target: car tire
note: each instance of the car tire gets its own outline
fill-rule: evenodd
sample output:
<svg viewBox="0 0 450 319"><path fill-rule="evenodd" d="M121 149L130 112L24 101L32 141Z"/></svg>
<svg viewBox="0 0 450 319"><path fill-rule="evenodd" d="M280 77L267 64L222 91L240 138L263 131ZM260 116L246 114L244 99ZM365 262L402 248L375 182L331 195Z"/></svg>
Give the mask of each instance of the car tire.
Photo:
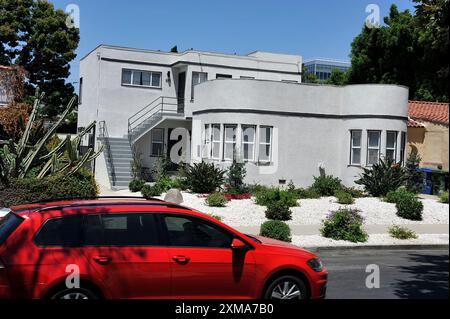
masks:
<svg viewBox="0 0 450 319"><path fill-rule="evenodd" d="M286 275L275 279L267 288L264 294L263 299L289 299L293 300L298 299L308 299L308 291L307 287L305 283L301 278L294 276L290 275Z"/></svg>
<svg viewBox="0 0 450 319"><path fill-rule="evenodd" d="M50 296L50 299L55 300L59 300L57 299L64 300L69 300L73 299L74 300L78 299L80 300L84 299L86 300L91 299L95 300L100 298L96 295L96 294L89 290L87 289L80 288L76 289L65 289L55 293Z"/></svg>

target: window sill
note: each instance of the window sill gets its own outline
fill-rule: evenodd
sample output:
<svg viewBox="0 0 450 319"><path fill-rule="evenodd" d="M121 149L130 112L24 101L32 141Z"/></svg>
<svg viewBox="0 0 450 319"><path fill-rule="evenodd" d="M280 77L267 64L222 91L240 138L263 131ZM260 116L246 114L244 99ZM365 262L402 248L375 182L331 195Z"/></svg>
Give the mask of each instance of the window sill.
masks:
<svg viewBox="0 0 450 319"><path fill-rule="evenodd" d="M122 87L133 88L140 88L147 89L162 90L162 86L159 87L149 86L134 85L130 84L121 84Z"/></svg>

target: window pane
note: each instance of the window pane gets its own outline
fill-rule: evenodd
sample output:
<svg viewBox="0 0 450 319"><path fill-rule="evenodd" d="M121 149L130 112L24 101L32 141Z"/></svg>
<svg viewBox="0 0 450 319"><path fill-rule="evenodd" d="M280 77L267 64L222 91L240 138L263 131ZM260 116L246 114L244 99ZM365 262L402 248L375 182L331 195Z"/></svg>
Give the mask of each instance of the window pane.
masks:
<svg viewBox="0 0 450 319"><path fill-rule="evenodd" d="M234 154L235 144L231 143L226 143L224 147L224 158L227 159L234 159Z"/></svg>
<svg viewBox="0 0 450 319"><path fill-rule="evenodd" d="M17 228L24 220L24 219L12 213L8 213L2 220L0 217L0 245L4 243L6 240Z"/></svg>
<svg viewBox="0 0 450 319"><path fill-rule="evenodd" d="M395 159L395 154L394 150L386 150L386 159L396 160Z"/></svg>
<svg viewBox="0 0 450 319"><path fill-rule="evenodd" d="M244 153L244 159L247 160L253 160L254 150L254 145L252 144L245 144L243 145Z"/></svg>
<svg viewBox="0 0 450 319"><path fill-rule="evenodd" d="M153 129L152 132L152 141L155 142L163 142L163 129Z"/></svg>
<svg viewBox="0 0 450 319"><path fill-rule="evenodd" d="M39 233L36 239L36 243L40 245L47 246L75 246L81 244L81 216L68 216L68 217L52 219L47 221Z"/></svg>
<svg viewBox="0 0 450 319"><path fill-rule="evenodd" d="M152 73L152 86L156 87L160 87L161 85L161 74L159 73Z"/></svg>
<svg viewBox="0 0 450 319"><path fill-rule="evenodd" d="M154 245L158 243L156 230L152 215L146 214L127 214L125 215L102 215L104 238L104 244L110 246L133 246Z"/></svg>
<svg viewBox="0 0 450 319"><path fill-rule="evenodd" d="M215 142L213 143L212 144L212 157L217 159L218 158L220 157L220 142Z"/></svg>
<svg viewBox="0 0 450 319"><path fill-rule="evenodd" d="M259 160L264 161L270 161L271 146L269 145L262 144L261 146L260 144L260 149Z"/></svg>
<svg viewBox="0 0 450 319"><path fill-rule="evenodd" d="M352 152L352 164L360 164L361 162L361 149L353 149Z"/></svg>
<svg viewBox="0 0 450 319"><path fill-rule="evenodd" d="M133 84L136 85L141 85L142 82L141 81L142 72L138 71L133 71Z"/></svg>
<svg viewBox="0 0 450 319"><path fill-rule="evenodd" d="M387 132L387 145L386 143L387 148L395 148L396 146L397 133L395 132Z"/></svg>
<svg viewBox="0 0 450 319"><path fill-rule="evenodd" d="M208 75L207 73L203 72L204 73L200 73L199 79L199 83L202 83L207 81Z"/></svg>
<svg viewBox="0 0 450 319"><path fill-rule="evenodd" d="M142 85L146 86L150 86L151 77L151 73L149 72L143 72L142 75Z"/></svg>
<svg viewBox="0 0 450 319"><path fill-rule="evenodd" d="M368 132L369 146L370 147L379 147L380 133L378 132Z"/></svg>
<svg viewBox="0 0 450 319"><path fill-rule="evenodd" d="M87 215L85 219L85 223L84 226L85 230L84 237L84 243L87 245L94 245L94 246L103 244L104 243L103 238L103 230L100 216L98 215Z"/></svg>
<svg viewBox="0 0 450 319"><path fill-rule="evenodd" d="M220 125L213 125L212 128L213 141L220 141Z"/></svg>
<svg viewBox="0 0 450 319"><path fill-rule="evenodd" d="M360 131L352 131L352 146L360 147L361 145L361 140L362 132Z"/></svg>
<svg viewBox="0 0 450 319"><path fill-rule="evenodd" d="M129 70L123 70L122 73L122 84L131 84L131 76L132 72Z"/></svg>
<svg viewBox="0 0 450 319"><path fill-rule="evenodd" d="M271 141L271 130L273 130L269 127L261 127L260 130L260 142L265 143L270 143Z"/></svg>
<svg viewBox="0 0 450 319"><path fill-rule="evenodd" d="M379 159L379 152L380 151L371 149L368 153L368 164L370 165L377 164Z"/></svg>
<svg viewBox="0 0 450 319"><path fill-rule="evenodd" d="M211 225L195 219L190 219L182 217L166 216L164 219L167 229L171 246L186 247L198 247L221 248L229 248L231 245L232 238L224 231L217 229Z"/></svg>
<svg viewBox="0 0 450 319"><path fill-rule="evenodd" d="M232 126L226 126L225 129L225 139L226 141L230 141L232 142L236 141L236 127Z"/></svg>
<svg viewBox="0 0 450 319"><path fill-rule="evenodd" d="M255 134L255 128L246 126L248 127L243 126L243 141L246 142L254 142Z"/></svg>
<svg viewBox="0 0 450 319"><path fill-rule="evenodd" d="M152 156L162 156L163 154L163 144L161 143L152 143Z"/></svg>

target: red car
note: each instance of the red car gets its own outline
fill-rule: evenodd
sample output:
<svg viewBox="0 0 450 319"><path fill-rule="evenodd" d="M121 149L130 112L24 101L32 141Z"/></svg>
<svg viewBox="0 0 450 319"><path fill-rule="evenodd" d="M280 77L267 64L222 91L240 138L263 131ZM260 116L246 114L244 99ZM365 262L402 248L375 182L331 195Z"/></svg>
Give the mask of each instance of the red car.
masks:
<svg viewBox="0 0 450 319"><path fill-rule="evenodd" d="M43 203L12 207L10 213L0 221L0 298L65 299L129 298L140 299L152 298L171 299L178 298L197 299L290 299L323 298L326 292L327 272L318 258L313 254L295 246L262 237L245 235L210 217L194 210L164 201L120 198L115 199L75 200Z"/></svg>

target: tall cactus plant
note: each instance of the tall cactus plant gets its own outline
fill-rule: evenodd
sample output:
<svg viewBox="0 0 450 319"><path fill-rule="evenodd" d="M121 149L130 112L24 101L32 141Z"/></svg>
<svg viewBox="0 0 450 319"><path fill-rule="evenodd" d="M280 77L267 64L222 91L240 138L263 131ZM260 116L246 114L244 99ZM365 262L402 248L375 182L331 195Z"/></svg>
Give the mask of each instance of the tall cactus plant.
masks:
<svg viewBox="0 0 450 319"><path fill-rule="evenodd" d="M11 140L6 143L0 151L0 182L7 184L11 178L24 178L31 169L37 167L42 167L36 178L42 178L48 175L55 174L65 174L70 175L76 173L85 164L95 159L103 151L103 147L96 153L91 147L82 157L78 150L83 136L95 126L95 121L81 132L77 134L73 141L69 135L54 149L46 155L41 156L42 151L49 140L55 135L58 128L72 111L74 107L76 98L72 98L63 114L36 144L31 145L30 140L31 133L36 119L43 95L42 93L40 96L36 96L35 102L24 132L22 138L17 142ZM67 154L67 160L62 158L64 154Z"/></svg>

